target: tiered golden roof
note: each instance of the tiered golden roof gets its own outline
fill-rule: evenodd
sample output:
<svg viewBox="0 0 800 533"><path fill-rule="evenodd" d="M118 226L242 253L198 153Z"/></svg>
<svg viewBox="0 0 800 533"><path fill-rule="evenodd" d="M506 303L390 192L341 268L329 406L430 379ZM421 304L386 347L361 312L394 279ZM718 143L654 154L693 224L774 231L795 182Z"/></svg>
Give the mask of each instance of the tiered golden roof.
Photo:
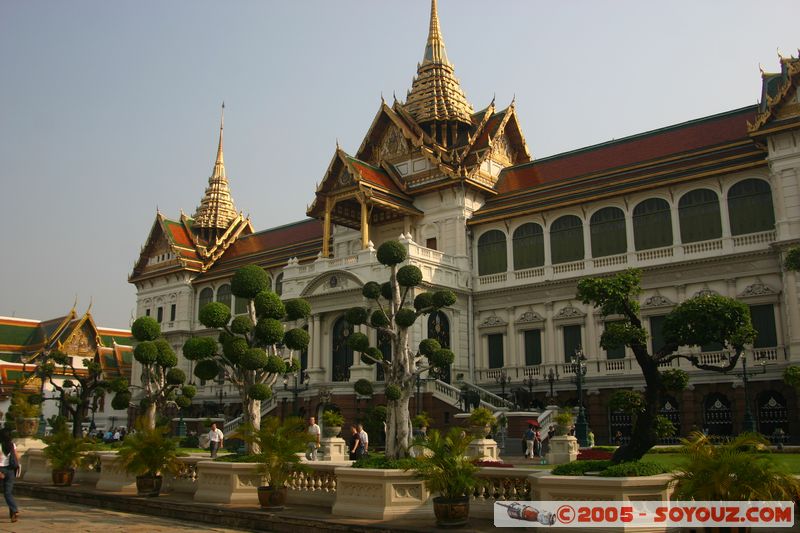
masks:
<svg viewBox="0 0 800 533"><path fill-rule="evenodd" d="M194 227L204 229L223 230L228 228L232 220L236 218L237 214L230 191L224 165L223 150L224 108L224 102L223 107L220 129L218 150L213 172L201 203L194 216Z"/></svg>
<svg viewBox="0 0 800 533"><path fill-rule="evenodd" d="M423 62L418 65L417 74L413 81L404 106L419 124L436 121L445 122L458 122L471 125L474 111L460 86L459 80L455 76L453 66L448 60L443 39L441 34L436 0L432 0L430 26Z"/></svg>

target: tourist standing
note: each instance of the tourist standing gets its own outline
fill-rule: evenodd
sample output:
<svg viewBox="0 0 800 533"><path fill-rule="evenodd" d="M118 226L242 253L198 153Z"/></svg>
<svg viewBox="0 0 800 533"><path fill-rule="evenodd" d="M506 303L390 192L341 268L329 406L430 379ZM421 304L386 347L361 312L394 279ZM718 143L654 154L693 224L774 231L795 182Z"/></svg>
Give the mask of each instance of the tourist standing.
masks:
<svg viewBox="0 0 800 533"><path fill-rule="evenodd" d="M217 427L216 423L212 423L208 436L209 438L209 443L211 458L216 458L218 450L223 446L224 435L222 431Z"/></svg>
<svg viewBox="0 0 800 533"><path fill-rule="evenodd" d="M363 447L361 444L357 427L355 425L351 425L351 433L350 437L348 441L348 449L349 453L348 455L350 460L357 460L363 456Z"/></svg>
<svg viewBox="0 0 800 533"><path fill-rule="evenodd" d="M307 460L317 461L317 450L320 446L320 441L321 431L319 425L316 424L315 417L310 417L308 420L308 432L309 436L308 449L306 455Z"/></svg>
<svg viewBox="0 0 800 533"><path fill-rule="evenodd" d="M19 470L19 460L17 454L15 445L11 437L11 431L4 427L0 432L0 481L3 485L3 491L6 502L9 508L9 515L12 523L18 521L18 508L15 500L13 496L13 489L14 481L18 474Z"/></svg>
<svg viewBox="0 0 800 533"><path fill-rule="evenodd" d="M359 439L363 448L363 455L368 455L369 451L369 440L367 432L364 429L363 425L359 422L358 427Z"/></svg>

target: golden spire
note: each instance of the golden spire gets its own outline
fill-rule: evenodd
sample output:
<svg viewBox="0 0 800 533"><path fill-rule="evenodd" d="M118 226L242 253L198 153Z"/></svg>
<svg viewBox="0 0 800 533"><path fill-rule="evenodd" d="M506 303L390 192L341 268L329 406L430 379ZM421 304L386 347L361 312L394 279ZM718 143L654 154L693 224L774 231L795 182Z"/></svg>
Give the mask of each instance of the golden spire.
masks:
<svg viewBox="0 0 800 533"><path fill-rule="evenodd" d="M429 31L422 63L418 66L417 75L414 79L406 100L406 110L420 123L437 121L471 124L471 116L474 112L454 74L454 68L447 57L444 41L441 33L436 0L432 0Z"/></svg>
<svg viewBox="0 0 800 533"><path fill-rule="evenodd" d="M230 223L237 215L235 207L230 192L224 164L223 150L224 106L223 102L217 155L212 175L209 179L207 188L199 206L194 216L196 228L211 230L206 237L216 236L217 230L227 229Z"/></svg>

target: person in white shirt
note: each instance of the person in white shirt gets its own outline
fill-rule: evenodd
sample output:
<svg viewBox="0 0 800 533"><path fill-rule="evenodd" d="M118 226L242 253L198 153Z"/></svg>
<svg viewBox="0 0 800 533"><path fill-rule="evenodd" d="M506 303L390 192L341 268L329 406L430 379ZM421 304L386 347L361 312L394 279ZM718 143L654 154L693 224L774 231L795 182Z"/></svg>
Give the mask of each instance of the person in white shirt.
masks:
<svg viewBox="0 0 800 533"><path fill-rule="evenodd" d="M216 458L218 450L223 446L223 442L224 436L222 431L218 429L216 423L212 423L208 436L211 455L211 458Z"/></svg>
<svg viewBox="0 0 800 533"><path fill-rule="evenodd" d="M309 436L308 450L306 454L306 459L313 461L317 461L317 450L320 445L320 441L321 431L319 425L316 424L315 417L310 417L309 420L308 430Z"/></svg>
<svg viewBox="0 0 800 533"><path fill-rule="evenodd" d="M19 472L19 460L14 442L12 441L11 433L7 428L3 428L0 432L0 475L2 478L3 489L5 500L9 508L10 521L15 523L18 519L18 508L12 492L14 481Z"/></svg>
<svg viewBox="0 0 800 533"><path fill-rule="evenodd" d="M363 424L359 423L358 426L358 431L359 439L363 448L363 454L366 455L368 454L369 441L367 432L364 429Z"/></svg>

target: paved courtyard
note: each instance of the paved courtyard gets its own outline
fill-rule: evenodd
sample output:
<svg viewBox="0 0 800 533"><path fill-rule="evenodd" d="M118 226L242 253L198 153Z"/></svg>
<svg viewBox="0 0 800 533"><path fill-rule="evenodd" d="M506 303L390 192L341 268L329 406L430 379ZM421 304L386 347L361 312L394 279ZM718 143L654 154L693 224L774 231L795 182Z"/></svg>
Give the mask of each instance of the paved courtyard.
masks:
<svg viewBox="0 0 800 533"><path fill-rule="evenodd" d="M67 532L72 533L151 533L186 532L240 533L246 530L225 528L204 524L132 514L21 496L16 496L20 510L20 520L12 524L7 517L7 508L3 507L0 516L0 532L23 533Z"/></svg>

